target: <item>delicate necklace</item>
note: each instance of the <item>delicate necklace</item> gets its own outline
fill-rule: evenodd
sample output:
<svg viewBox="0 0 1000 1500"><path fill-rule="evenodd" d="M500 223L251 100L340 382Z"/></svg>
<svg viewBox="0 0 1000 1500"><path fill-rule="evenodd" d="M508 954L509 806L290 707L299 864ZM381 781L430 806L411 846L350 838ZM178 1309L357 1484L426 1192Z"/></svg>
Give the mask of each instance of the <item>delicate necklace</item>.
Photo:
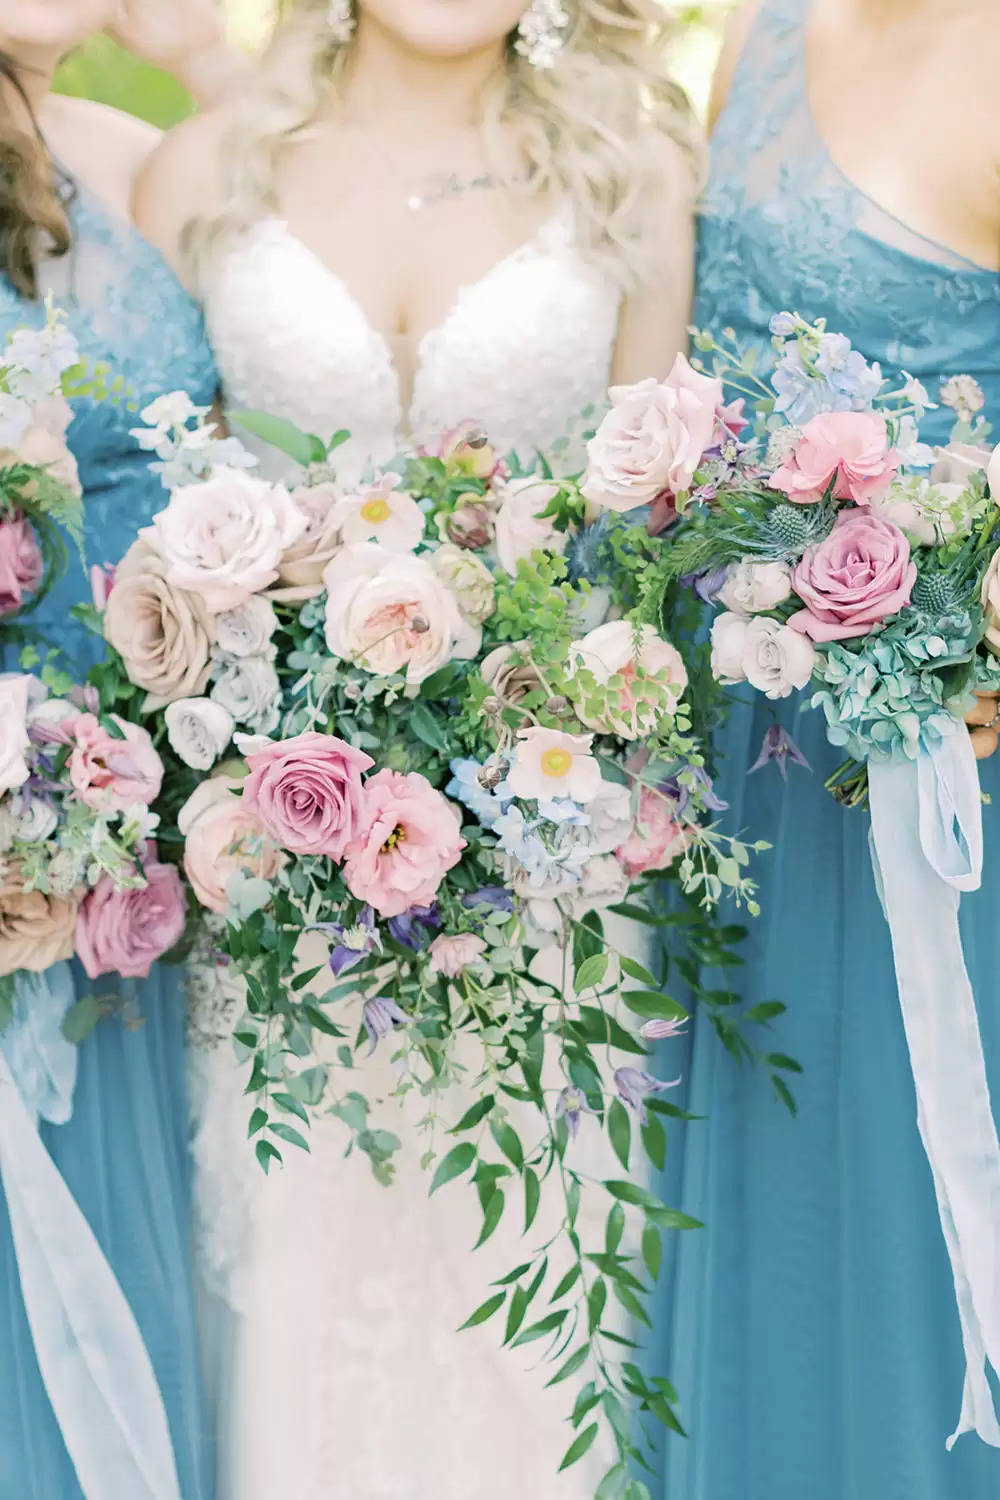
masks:
<svg viewBox="0 0 1000 1500"><path fill-rule="evenodd" d="M448 174L435 174L426 178L421 190L410 192L406 198L406 208L413 213L417 213L435 204L460 197L470 192L491 191L526 185L528 181L527 175L509 178L487 171L465 179L455 172Z"/></svg>

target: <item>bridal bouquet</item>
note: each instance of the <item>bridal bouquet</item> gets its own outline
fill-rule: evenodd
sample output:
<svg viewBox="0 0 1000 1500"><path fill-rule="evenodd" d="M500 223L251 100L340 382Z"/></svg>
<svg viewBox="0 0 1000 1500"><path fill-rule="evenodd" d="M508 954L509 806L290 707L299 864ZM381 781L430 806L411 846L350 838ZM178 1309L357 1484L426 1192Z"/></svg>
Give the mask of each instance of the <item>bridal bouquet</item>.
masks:
<svg viewBox="0 0 1000 1500"><path fill-rule="evenodd" d="M67 558L64 532L78 548L82 537L82 497L75 462L65 440L72 413L66 397L83 389L79 352L60 314L50 307L42 329L18 328L10 333L0 357L0 627L9 628L9 622L31 609L64 571Z"/></svg>
<svg viewBox="0 0 1000 1500"><path fill-rule="evenodd" d="M59 696L35 676L11 675L0 678L0 1030L10 1017L18 974L43 972L55 963L78 955L90 979L109 973L141 978L184 935L187 902L176 868L158 861L152 840L157 820L150 807L160 791L164 767L145 729L113 717L98 719L96 694L62 683ZM77 1040L97 1018L100 1003L92 997L81 1001L66 1019L66 1034Z"/></svg>
<svg viewBox="0 0 1000 1500"><path fill-rule="evenodd" d="M912 378L892 390L843 336L784 312L772 320L776 365L767 384L736 346L704 336L698 341L730 386L756 398L753 430L732 423L728 441L700 467L680 507L686 515L647 598L647 616L656 618L663 586L686 574L720 609L712 627L712 669L719 683L745 685L775 701L802 690L825 716L828 739L851 757L827 784L844 803L871 805L871 849L878 893L890 927L901 1006L920 1107L919 1126L932 1171L953 1272L968 1363L959 1433L974 1428L995 1443L998 1431L986 1369L987 1358L997 1368L1000 1322L995 1290L996 1203L1000 1202L1000 1151L958 920L959 897L980 884L983 849L981 799L976 761L963 720L976 688L997 689L1000 646L1000 448L989 454L982 392L968 376L946 381L939 397L958 417L950 446L936 454L918 441L929 394ZM798 753L778 722L766 738L761 759Z"/></svg>
<svg viewBox="0 0 1000 1500"><path fill-rule="evenodd" d="M432 1191L464 1178L482 1206L482 1244L518 1201L527 1233L550 1192L562 1198L556 1231L472 1316L473 1324L503 1313L507 1342L544 1340L560 1381L589 1368L567 1465L590 1447L602 1417L614 1432L623 1484L630 1453L629 1401L676 1427L671 1387L616 1361L632 1347L605 1310L608 1299L638 1319L659 1265L662 1231L693 1225L627 1174L638 1143L662 1166L667 1084L645 1065L648 1044L677 1033L687 1012L665 989L666 959L640 934L670 923L681 981L698 990L699 966L733 962L714 910L724 891L754 912L749 847L721 831L704 746L719 692L697 650L687 665L664 629L636 618L646 579L662 551L652 512L626 517L541 459L527 469L466 427L347 490L335 482L335 447L266 417L237 418L284 449L301 468L291 489L256 478L231 440L220 450L202 412L174 395L149 408L140 441L156 453L173 494L110 579L102 628L115 653L93 678L104 712L149 725L169 767L160 807L184 840L176 853L204 915L209 949L246 983L246 1012L235 1041L250 1066L250 1135L265 1170L286 1145L308 1149L306 1126L317 1112L338 1117L381 1181L390 1181L398 1138L375 1119L364 1089L364 1055L389 1048L398 1069L395 1093L423 1097ZM717 440L720 382L677 369L676 418L658 497ZM592 1184L574 1156L577 1135L604 1127L624 1174ZM607 1206L599 1244L581 1242L580 1197L596 1186ZM548 1247L561 1237L568 1257L547 1285ZM682 910L671 909L660 891L665 873L681 886ZM628 1215L645 1224L623 1245Z"/></svg>

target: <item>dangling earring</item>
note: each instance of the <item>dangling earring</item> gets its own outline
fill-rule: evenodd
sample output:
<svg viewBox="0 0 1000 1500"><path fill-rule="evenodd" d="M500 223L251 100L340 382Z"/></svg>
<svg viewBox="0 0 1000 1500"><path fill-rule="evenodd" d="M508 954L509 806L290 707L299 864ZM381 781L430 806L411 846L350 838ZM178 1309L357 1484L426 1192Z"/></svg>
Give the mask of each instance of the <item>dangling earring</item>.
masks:
<svg viewBox="0 0 1000 1500"><path fill-rule="evenodd" d="M567 40L566 32L570 24L570 16L560 0L534 0L518 24L515 51L537 70L548 70L554 68Z"/></svg>
<svg viewBox="0 0 1000 1500"><path fill-rule="evenodd" d="M356 25L356 21L353 8L352 0L330 0L327 18L327 23L335 42L339 45L345 45L351 41Z"/></svg>

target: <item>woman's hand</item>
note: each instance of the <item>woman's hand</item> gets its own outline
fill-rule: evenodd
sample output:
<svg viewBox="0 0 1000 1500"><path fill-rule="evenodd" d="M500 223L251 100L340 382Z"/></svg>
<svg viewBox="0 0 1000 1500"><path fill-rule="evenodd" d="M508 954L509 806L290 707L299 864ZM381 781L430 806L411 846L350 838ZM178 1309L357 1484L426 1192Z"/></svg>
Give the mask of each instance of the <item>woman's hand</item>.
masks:
<svg viewBox="0 0 1000 1500"><path fill-rule="evenodd" d="M222 11L213 0L138 0L120 0L116 19L109 31L114 39L138 57L173 74L203 109L217 104L249 70L249 62L228 42Z"/></svg>
<svg viewBox="0 0 1000 1500"><path fill-rule="evenodd" d="M977 704L966 717L966 722L969 727L973 747L976 757L981 760L991 757L997 749L1000 741L1000 693L977 693Z"/></svg>

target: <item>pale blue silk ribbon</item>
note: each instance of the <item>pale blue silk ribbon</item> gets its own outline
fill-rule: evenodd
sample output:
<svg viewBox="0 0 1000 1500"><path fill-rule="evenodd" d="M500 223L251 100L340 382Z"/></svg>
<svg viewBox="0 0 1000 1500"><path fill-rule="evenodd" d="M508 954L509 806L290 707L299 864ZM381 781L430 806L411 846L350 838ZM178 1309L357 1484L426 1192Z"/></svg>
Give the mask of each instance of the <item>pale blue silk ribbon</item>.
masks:
<svg viewBox="0 0 1000 1500"><path fill-rule="evenodd" d="M898 989L916 1089L920 1133L932 1170L942 1226L950 1258L962 1329L966 1371L960 1420L948 1447L964 1432L975 1431L988 1444L1000 1447L1000 1430L987 1376L987 1363L1000 1375L1000 1145L992 1112L975 1002L965 965L958 920L960 893L979 888L982 865L982 820L978 771L969 736L961 730L913 762L871 762L869 766L873 865L892 939Z"/></svg>
<svg viewBox="0 0 1000 1500"><path fill-rule="evenodd" d="M43 975L19 976L14 1020L0 1038L0 1174L7 1202L25 1307L43 1380L85 1500L182 1500L163 1402L146 1348L130 1307L85 1218L38 1134L38 1117L60 1124L71 1118L77 1051L63 1038L60 1025L75 995L68 965L58 965Z"/></svg>

